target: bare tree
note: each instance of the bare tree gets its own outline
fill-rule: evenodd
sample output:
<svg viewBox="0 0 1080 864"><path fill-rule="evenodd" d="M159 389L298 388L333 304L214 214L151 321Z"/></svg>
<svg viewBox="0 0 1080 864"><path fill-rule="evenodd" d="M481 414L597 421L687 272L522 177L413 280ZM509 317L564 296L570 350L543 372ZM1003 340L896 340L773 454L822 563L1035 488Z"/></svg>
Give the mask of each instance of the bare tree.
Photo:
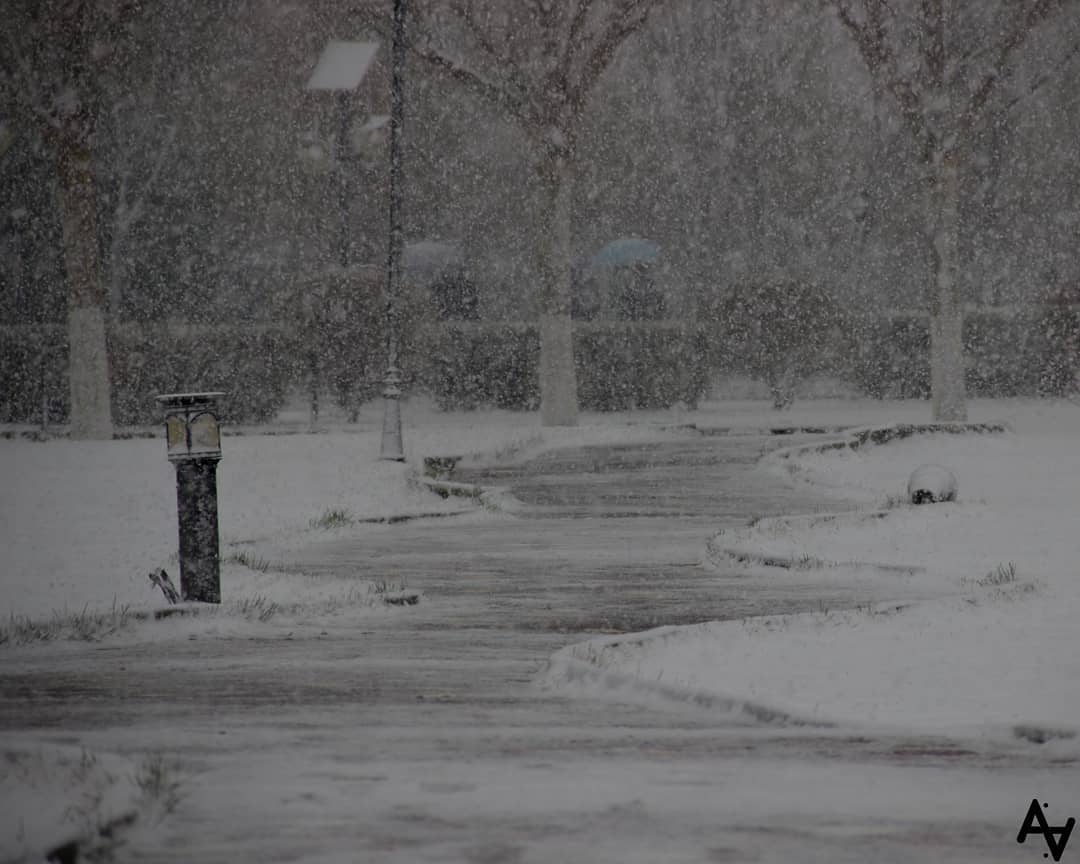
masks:
<svg viewBox="0 0 1080 864"><path fill-rule="evenodd" d="M98 225L98 199L92 157L94 135L103 102L98 71L115 61L114 53L121 38L122 20L126 11L123 3L92 0L70 2L26 0L9 6L0 53L0 97L9 106L18 125L43 137L55 166L57 203L62 227L63 255L68 284L68 324L70 356L71 435L76 438L110 438L112 429L105 318L106 294L100 259Z"/></svg>
<svg viewBox="0 0 1080 864"><path fill-rule="evenodd" d="M660 0L521 0L511 3L482 0L412 0L408 25L410 51L442 75L454 80L518 125L528 139L541 197L534 232L534 252L540 284L540 373L542 422L546 425L574 425L577 420L577 397L573 355L571 315L571 245L572 201L580 124L595 86L621 45L640 28ZM389 25L385 2L367 0L357 7L362 16L386 33Z"/></svg>
<svg viewBox="0 0 1080 864"><path fill-rule="evenodd" d="M0 101L10 113L21 135L40 141L53 164L67 284L71 434L78 438L109 438L112 433L109 364L106 341L106 318L118 310L128 264L132 231L146 215L149 195L174 153L175 126L164 125L154 100L166 86L172 54L150 38L144 27L148 19L131 0L79 0L75 2L25 0L11 7L18 24L0 42Z"/></svg>
<svg viewBox="0 0 1080 864"><path fill-rule="evenodd" d="M952 0L826 0L852 39L872 77L892 99L915 146L915 156L924 169L929 192L927 199L927 226L930 237L934 276L930 302L932 411L935 420L958 421L966 419L962 330L964 317L958 269L960 176L976 125L1013 71L1018 52L1043 23L1062 10L1079 8L1076 0L1020 0L995 2ZM1059 65L1048 59L1044 70L1020 91L1033 92ZM1066 60L1076 54L1075 47L1066 53Z"/></svg>
<svg viewBox="0 0 1080 864"><path fill-rule="evenodd" d="M163 170L175 156L177 125L145 124L144 106L128 95L113 105L110 112L112 123L123 131L124 139L114 150L111 161L112 181L107 192L98 196L106 206L98 209L108 214L108 224L100 226L104 244L103 278L110 312L114 315L120 307L126 280L126 272L133 229L146 217L149 195L159 183ZM142 129L143 125L151 125L151 129Z"/></svg>

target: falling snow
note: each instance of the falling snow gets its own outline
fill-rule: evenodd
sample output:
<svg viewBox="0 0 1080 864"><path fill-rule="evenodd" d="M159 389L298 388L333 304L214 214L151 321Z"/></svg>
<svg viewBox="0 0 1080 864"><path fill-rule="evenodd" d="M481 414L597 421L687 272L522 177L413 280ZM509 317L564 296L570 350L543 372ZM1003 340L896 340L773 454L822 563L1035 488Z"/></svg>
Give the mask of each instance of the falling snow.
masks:
<svg viewBox="0 0 1080 864"><path fill-rule="evenodd" d="M1019 860L1016 833L1033 795L1047 796L1055 818L1078 812L1073 544L1080 323L1080 6L1073 0L798 0L381 0L159 4L101 0L8 0L0 43L0 805L0 860L94 860L671 861ZM180 580L175 472L167 457L159 395L219 391L221 607L167 605L150 571ZM843 445L847 427L970 421L1006 425L856 449ZM956 501L909 507L907 477L929 463L957 480Z"/></svg>

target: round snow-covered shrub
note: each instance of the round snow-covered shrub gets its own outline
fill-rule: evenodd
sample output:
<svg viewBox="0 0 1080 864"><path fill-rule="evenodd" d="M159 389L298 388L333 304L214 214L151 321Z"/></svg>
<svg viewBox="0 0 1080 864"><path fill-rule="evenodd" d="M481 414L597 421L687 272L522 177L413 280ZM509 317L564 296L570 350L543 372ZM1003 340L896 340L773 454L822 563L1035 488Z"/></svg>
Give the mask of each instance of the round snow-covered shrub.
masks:
<svg viewBox="0 0 1080 864"><path fill-rule="evenodd" d="M955 476L948 469L938 465L923 465L913 470L908 483L908 496L911 503L918 504L953 501L957 498L957 482Z"/></svg>

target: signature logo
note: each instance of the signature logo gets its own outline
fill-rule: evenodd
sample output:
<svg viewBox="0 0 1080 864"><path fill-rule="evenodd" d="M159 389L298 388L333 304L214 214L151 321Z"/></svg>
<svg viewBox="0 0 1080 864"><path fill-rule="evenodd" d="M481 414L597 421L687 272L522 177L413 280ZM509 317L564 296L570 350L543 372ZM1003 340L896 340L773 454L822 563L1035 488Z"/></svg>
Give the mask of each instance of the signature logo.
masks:
<svg viewBox="0 0 1080 864"><path fill-rule="evenodd" d="M1048 824L1044 810L1050 807L1045 801L1040 805L1039 799L1033 799L1030 805L1017 838L1018 843L1023 844L1029 835L1042 835L1049 850L1043 857L1052 857L1055 862L1059 862L1064 852L1076 820L1071 817L1067 819L1064 825L1055 827Z"/></svg>

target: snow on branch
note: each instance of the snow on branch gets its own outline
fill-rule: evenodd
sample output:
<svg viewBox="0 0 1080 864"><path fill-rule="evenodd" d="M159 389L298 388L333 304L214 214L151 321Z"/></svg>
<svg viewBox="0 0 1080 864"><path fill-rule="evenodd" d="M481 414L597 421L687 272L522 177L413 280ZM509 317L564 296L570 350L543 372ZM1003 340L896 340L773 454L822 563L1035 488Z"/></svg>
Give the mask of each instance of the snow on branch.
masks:
<svg viewBox="0 0 1080 864"><path fill-rule="evenodd" d="M1050 81L1077 56L1080 55L1080 40L1069 49L1050 71L1037 76L1026 88L1007 103L1003 108L1006 113L1023 100L1037 92Z"/></svg>
<svg viewBox="0 0 1080 864"><path fill-rule="evenodd" d="M1035 28L1047 18L1058 7L1077 6L1075 0L1037 0L1025 10L1018 24L1001 45L991 71L985 76L960 117L961 126L965 131L970 129L981 114L994 90L1005 74L1011 57L1026 41Z"/></svg>
<svg viewBox="0 0 1080 864"><path fill-rule="evenodd" d="M1000 82L1008 75L1010 61L1032 32L1056 10L1079 5L1077 0L1020 0L1016 5L1016 22L999 45L974 46L951 60L947 52L947 17L945 0L921 0L914 21L918 42L917 51L921 59L917 71L907 76L898 73L900 66L889 42L887 19L898 29L897 14L885 0L862 0L860 12L856 13L856 0L826 0L857 46L868 70L895 99L907 127L922 148L924 159L930 159L935 149L969 132L981 115ZM991 67L969 96L965 96L952 120L951 135L930 126L931 109L948 104L948 94L956 92L956 78L963 74L962 61L973 62L975 57L993 56ZM1047 80L1044 74L1028 90L1036 90ZM1078 46L1068 53L1069 59L1080 50ZM949 75L950 66L956 69Z"/></svg>
<svg viewBox="0 0 1080 864"><path fill-rule="evenodd" d="M662 0L610 0L606 5L589 0L520 0L514 13L504 14L506 8L489 0L445 0L423 13L414 6L410 9L408 51L512 117L527 131L550 140L573 138L573 128L593 88L621 44L644 24L649 14ZM392 24L384 7L373 0L365 0L353 9L372 28L388 39ZM447 26L464 44L451 47Z"/></svg>
<svg viewBox="0 0 1080 864"><path fill-rule="evenodd" d="M623 0L618 5L598 34L584 50L588 53L580 80L572 86L569 94L571 103L576 110L580 111L593 87L608 66L615 52L629 36L643 25L652 9L659 4L659 0Z"/></svg>
<svg viewBox="0 0 1080 864"><path fill-rule="evenodd" d="M836 11L839 19L854 40L871 76L879 79L897 103L906 126L922 149L924 159L929 159L932 142L923 109L912 80L899 75L896 58L888 42L884 12L892 14L891 9L881 0L863 0L864 20L857 19L848 0L829 0Z"/></svg>
<svg viewBox="0 0 1080 864"><path fill-rule="evenodd" d="M171 155L177 132L176 125L171 125L166 130L150 171L148 175L138 189L133 191L129 185L129 176L126 172L122 177L115 214L116 234L117 239L122 238L143 215L148 194L157 182L163 168Z"/></svg>
<svg viewBox="0 0 1080 864"><path fill-rule="evenodd" d="M535 121L530 111L530 100L519 69L515 64L511 75L501 81L478 69L464 59L440 45L421 14L410 8L405 49L413 56L423 61L494 106L505 111L526 126ZM354 15L388 42L392 39L393 26L391 16L376 3L366 2L354 8ZM475 41L482 30L471 2L466 1L450 3L449 9L466 27ZM498 51L490 37L485 34L483 43L476 41L490 68L497 71L511 63L503 53ZM469 11L469 20L463 20L461 11Z"/></svg>
<svg viewBox="0 0 1080 864"><path fill-rule="evenodd" d="M462 23L476 45L484 56L488 65L493 64L495 68L505 70L507 77L507 83L517 91L517 98L523 107L530 101L527 95L530 89L520 65L506 52L499 49L495 39L480 19L476 6L475 0L451 0L449 8ZM484 17L490 21L490 12Z"/></svg>
<svg viewBox="0 0 1080 864"><path fill-rule="evenodd" d="M504 109L527 125L531 121L525 100L504 86L492 81L470 68L458 59L452 57L438 48L429 45L422 47L413 44L411 48L413 54L434 66L452 79L457 81L496 106Z"/></svg>

